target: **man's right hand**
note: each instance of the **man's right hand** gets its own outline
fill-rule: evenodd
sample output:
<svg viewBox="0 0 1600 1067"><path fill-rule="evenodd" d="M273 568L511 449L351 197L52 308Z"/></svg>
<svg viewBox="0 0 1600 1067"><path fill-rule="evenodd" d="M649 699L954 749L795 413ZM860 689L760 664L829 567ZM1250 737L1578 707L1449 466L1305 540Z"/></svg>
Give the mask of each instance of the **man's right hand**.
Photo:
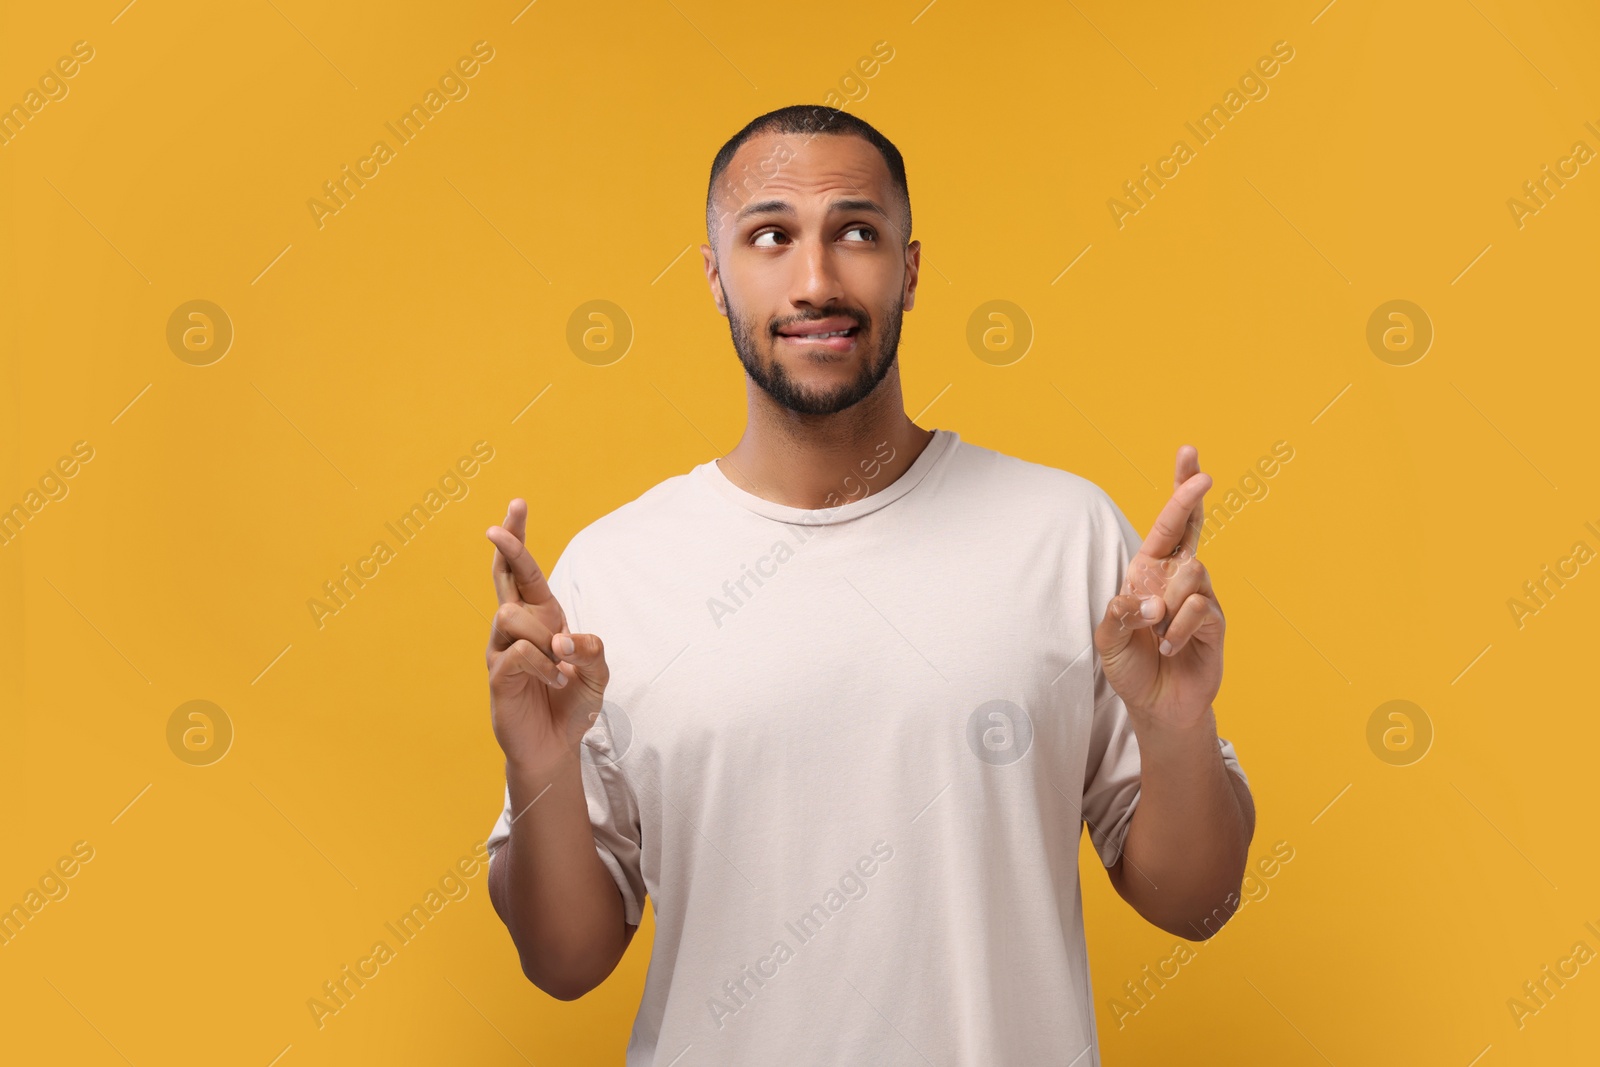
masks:
<svg viewBox="0 0 1600 1067"><path fill-rule="evenodd" d="M489 674L493 730L510 763L530 770L553 768L568 756L576 757L582 736L598 717L609 675L601 639L593 634L569 634L563 609L553 594L543 572L524 545L527 504L521 497L511 500L504 525L490 527L485 534L494 545L493 578L499 602L485 655Z"/></svg>

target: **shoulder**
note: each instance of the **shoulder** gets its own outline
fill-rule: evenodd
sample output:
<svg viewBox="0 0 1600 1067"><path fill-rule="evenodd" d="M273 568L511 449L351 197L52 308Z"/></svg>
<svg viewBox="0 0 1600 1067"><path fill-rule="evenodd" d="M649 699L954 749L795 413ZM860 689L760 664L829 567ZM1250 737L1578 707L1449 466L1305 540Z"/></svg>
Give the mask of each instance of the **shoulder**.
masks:
<svg viewBox="0 0 1600 1067"><path fill-rule="evenodd" d="M1124 537L1132 527L1109 493L1093 479L1067 469L1010 455L963 440L955 467L956 476L976 491L992 495L1001 514L1014 510L1044 519L1054 525L1079 528L1085 523L1094 534L1113 538Z"/></svg>
<svg viewBox="0 0 1600 1067"><path fill-rule="evenodd" d="M686 507L694 508L698 477L692 470L666 478L638 496L590 522L571 537L565 555L580 560L591 553L597 553L602 557L616 558L629 552L637 553L644 546L659 539Z"/></svg>

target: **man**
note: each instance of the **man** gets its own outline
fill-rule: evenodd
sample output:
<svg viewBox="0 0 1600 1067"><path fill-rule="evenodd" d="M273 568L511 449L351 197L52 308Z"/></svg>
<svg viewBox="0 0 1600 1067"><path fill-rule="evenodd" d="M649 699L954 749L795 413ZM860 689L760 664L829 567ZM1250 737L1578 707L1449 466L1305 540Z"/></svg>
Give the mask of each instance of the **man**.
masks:
<svg viewBox="0 0 1600 1067"><path fill-rule="evenodd" d="M791 106L754 119L716 155L707 197L706 277L747 375L748 429L731 453L667 480L578 532L547 577L525 548L526 502L513 499L504 524L488 529L500 602L487 651L494 732L506 755L506 804L491 836L490 893L531 981L560 1000L579 998L613 971L652 899L657 926L646 985L626 1055L629 1066L729 1064L1098 1064L1078 873L1078 843L1085 823L1116 890L1154 925L1188 939L1208 938L1236 908L1255 817L1247 781L1229 742L1217 736L1211 702L1220 687L1224 620L1195 547L1207 487L1192 446L1178 449L1175 492L1143 542L1107 494L1086 478L965 443L953 430L918 428L903 411L897 349L902 313L913 308L920 262L901 153L868 124L836 110Z"/></svg>

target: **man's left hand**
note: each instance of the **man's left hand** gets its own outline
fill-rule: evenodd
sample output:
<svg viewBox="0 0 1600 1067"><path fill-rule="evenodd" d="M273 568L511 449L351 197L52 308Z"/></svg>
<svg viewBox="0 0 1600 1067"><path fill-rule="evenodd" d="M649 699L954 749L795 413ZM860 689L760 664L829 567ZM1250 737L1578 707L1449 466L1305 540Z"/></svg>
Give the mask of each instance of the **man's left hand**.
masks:
<svg viewBox="0 0 1600 1067"><path fill-rule="evenodd" d="M1213 480L1199 470L1197 449L1186 444L1177 451L1174 492L1128 566L1123 590L1111 600L1093 639L1108 682L1122 698L1137 726L1147 723L1181 728L1193 726L1206 716L1221 685L1224 618L1205 568L1196 555L1204 514L1203 499ZM1141 613L1141 603L1155 611L1149 618Z"/></svg>

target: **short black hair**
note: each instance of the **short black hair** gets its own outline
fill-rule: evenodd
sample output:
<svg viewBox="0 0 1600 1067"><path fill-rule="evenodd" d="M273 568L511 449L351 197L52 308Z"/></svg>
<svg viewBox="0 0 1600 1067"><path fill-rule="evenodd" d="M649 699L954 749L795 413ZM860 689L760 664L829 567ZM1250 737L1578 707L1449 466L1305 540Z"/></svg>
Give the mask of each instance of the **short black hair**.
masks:
<svg viewBox="0 0 1600 1067"><path fill-rule="evenodd" d="M764 114L752 120L722 146L712 163L708 184L706 215L708 240L714 249L719 219L714 205L717 184L739 148L755 135L770 132L815 136L825 134L858 136L876 148L885 161L893 186L899 195L900 205L905 214L906 232L901 235L902 243L909 243L911 228L911 209L905 165L902 155L892 142L866 121L835 108L813 105L791 105Z"/></svg>

